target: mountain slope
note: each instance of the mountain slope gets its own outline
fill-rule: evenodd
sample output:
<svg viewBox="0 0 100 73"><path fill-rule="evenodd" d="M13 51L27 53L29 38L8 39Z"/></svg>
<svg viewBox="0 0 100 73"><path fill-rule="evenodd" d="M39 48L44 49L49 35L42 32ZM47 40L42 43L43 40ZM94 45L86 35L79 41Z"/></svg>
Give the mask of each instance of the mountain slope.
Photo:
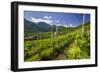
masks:
<svg viewBox="0 0 100 73"><path fill-rule="evenodd" d="M26 19L24 19L24 31L27 32L50 32L52 28L53 31L57 30L56 29L57 26L59 28L59 31L65 31L66 29L66 27L62 26L58 26L55 25L51 26L51 25L44 22L40 22L38 23L32 22Z"/></svg>
<svg viewBox="0 0 100 73"><path fill-rule="evenodd" d="M51 29L54 33L56 30L56 26L58 29L58 31L63 32L70 32L75 30L83 26L83 25L80 25L76 27L69 27L59 26L53 25L51 26L50 24L43 22L37 22L39 23L32 22L26 19L24 19L24 31L27 32L51 32ZM89 22L88 22L84 24L84 26L85 26L89 24Z"/></svg>
<svg viewBox="0 0 100 73"><path fill-rule="evenodd" d="M31 32L29 31L33 32L32 31L36 32L41 31L37 25L36 24L36 23L29 21L25 19L24 20L24 31L27 32Z"/></svg>

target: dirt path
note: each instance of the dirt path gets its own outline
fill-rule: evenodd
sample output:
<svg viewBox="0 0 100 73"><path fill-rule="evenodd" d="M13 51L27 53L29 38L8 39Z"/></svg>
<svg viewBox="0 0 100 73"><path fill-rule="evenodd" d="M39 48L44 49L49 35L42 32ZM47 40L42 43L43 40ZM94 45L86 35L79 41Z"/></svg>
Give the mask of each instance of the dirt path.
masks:
<svg viewBox="0 0 100 73"><path fill-rule="evenodd" d="M68 58L67 55L68 49L72 48L74 44L74 42L69 43L61 52L60 51L56 58L56 60L66 60Z"/></svg>

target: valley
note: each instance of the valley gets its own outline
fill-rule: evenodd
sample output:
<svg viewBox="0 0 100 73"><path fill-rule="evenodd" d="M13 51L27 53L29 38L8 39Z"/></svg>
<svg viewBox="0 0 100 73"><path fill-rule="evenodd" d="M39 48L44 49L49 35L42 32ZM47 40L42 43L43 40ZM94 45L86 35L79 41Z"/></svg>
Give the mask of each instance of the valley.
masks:
<svg viewBox="0 0 100 73"><path fill-rule="evenodd" d="M89 59L90 57L90 23L88 22L84 24L84 30L85 30L83 34L82 31L82 27L83 29L82 25L80 25L76 27L67 27L69 28L62 26L58 26L54 25L52 26L48 24L43 22L35 23L29 21L24 19L25 24L24 27L24 60L25 62L40 61L57 60L68 60L72 59L70 60L77 59Z"/></svg>

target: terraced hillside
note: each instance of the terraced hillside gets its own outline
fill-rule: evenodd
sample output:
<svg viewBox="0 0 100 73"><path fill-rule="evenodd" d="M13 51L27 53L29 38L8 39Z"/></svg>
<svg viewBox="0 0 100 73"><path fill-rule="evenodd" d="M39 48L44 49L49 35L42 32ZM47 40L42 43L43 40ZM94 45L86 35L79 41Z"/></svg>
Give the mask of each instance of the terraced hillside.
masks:
<svg viewBox="0 0 100 73"><path fill-rule="evenodd" d="M84 31L82 34L82 26L80 26L73 28L74 29L69 31L71 32L66 31L62 32L62 30L59 35L52 38L50 37L48 37L36 40L33 39L29 40L25 40L24 43L24 60L25 62L40 61L55 60L63 60L78 59L86 59L90 58L90 23L86 23L84 26ZM43 35L45 34L46 37L47 34L47 36L51 34L52 33L48 32L48 35L46 31ZM41 36L42 38L42 35Z"/></svg>

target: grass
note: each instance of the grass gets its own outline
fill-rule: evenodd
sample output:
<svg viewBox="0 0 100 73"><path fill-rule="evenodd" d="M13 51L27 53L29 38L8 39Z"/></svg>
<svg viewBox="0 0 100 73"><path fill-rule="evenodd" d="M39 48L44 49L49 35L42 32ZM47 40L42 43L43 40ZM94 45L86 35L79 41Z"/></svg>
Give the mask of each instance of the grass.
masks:
<svg viewBox="0 0 100 73"><path fill-rule="evenodd" d="M84 34L82 36L81 30L82 32L81 27L67 34L61 35L57 37L52 38L48 38L39 40L30 40L25 41L24 46L25 47L24 52L25 56L24 54L24 61L27 62L38 61L53 60L62 60L77 59L89 59L90 57L90 38L89 25L84 27L86 28L86 30Z"/></svg>

